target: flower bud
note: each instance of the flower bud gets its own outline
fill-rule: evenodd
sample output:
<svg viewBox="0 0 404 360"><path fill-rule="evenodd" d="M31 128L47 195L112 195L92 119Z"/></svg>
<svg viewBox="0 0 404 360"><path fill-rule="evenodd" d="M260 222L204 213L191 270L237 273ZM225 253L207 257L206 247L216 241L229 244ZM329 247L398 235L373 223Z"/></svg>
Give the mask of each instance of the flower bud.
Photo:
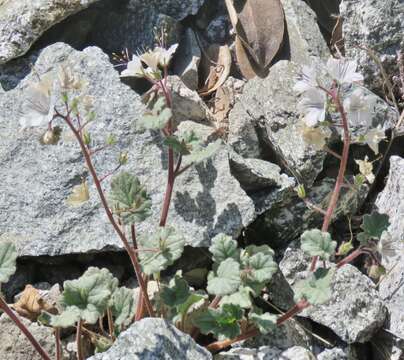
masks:
<svg viewBox="0 0 404 360"><path fill-rule="evenodd" d="M121 152L119 156L118 161L120 165L125 165L128 161L128 153L126 152Z"/></svg>
<svg viewBox="0 0 404 360"><path fill-rule="evenodd" d="M89 133L88 132L84 132L82 136L83 137L83 141L85 145L89 145L91 142L91 137Z"/></svg>
<svg viewBox="0 0 404 360"><path fill-rule="evenodd" d="M303 184L299 184L295 189L296 192L299 198L304 199L305 199L307 195L306 196L306 192Z"/></svg>
<svg viewBox="0 0 404 360"><path fill-rule="evenodd" d="M339 246L338 253L339 256L344 256L348 254L353 248L351 241L347 241L349 242L344 242Z"/></svg>

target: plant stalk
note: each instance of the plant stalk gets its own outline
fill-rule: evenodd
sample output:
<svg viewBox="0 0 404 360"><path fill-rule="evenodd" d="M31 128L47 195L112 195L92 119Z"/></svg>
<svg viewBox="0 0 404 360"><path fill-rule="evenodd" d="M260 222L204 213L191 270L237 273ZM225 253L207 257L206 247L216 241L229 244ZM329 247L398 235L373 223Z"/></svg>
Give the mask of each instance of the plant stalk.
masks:
<svg viewBox="0 0 404 360"><path fill-rule="evenodd" d="M45 350L34 337L27 327L26 327L11 309L1 296L0 297L0 309L2 309L6 314L16 325L20 330L27 338L38 353L44 360L51 360L51 358L47 352Z"/></svg>
<svg viewBox="0 0 404 360"><path fill-rule="evenodd" d="M62 358L62 350L60 340L60 328L58 327L56 327L54 332L55 338L56 356L56 360L61 360Z"/></svg>
<svg viewBox="0 0 404 360"><path fill-rule="evenodd" d="M76 331L76 335L77 353L77 360L84 360L83 353L81 338L82 332L82 320L81 318L78 322Z"/></svg>

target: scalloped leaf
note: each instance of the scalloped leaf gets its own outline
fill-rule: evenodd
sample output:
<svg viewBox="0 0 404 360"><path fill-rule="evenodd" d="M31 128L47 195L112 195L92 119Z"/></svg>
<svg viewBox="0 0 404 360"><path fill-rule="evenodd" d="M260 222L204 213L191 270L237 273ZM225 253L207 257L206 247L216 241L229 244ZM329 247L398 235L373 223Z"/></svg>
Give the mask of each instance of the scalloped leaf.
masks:
<svg viewBox="0 0 404 360"><path fill-rule="evenodd" d="M267 255L263 253L257 253L249 258L245 265L244 270L248 270L246 273L250 281L261 283L267 283L277 271L278 267L276 263L273 259L272 255Z"/></svg>
<svg viewBox="0 0 404 360"><path fill-rule="evenodd" d="M242 319L243 315L243 310L239 306L230 304L225 304L219 309L215 309L209 308L194 320L195 325L198 327L203 334L207 334L211 333L220 340L228 338L234 338L240 334L240 327L238 321Z"/></svg>
<svg viewBox="0 0 404 360"><path fill-rule="evenodd" d="M166 126L168 121L172 118L172 110L166 106L166 102L164 97L160 96L153 105L151 109L146 112L138 122L137 126L141 129L157 130L162 129Z"/></svg>
<svg viewBox="0 0 404 360"><path fill-rule="evenodd" d="M135 312L136 302L135 304L134 294L133 290L129 289L125 287L118 287L114 292L111 299L112 304L111 309L113 315L115 319L114 322L116 326L124 325L126 326L130 324L134 316Z"/></svg>
<svg viewBox="0 0 404 360"><path fill-rule="evenodd" d="M14 244L10 242L1 242L0 245L0 283L6 283L15 272L16 270L16 266L17 252L16 248Z"/></svg>
<svg viewBox="0 0 404 360"><path fill-rule="evenodd" d="M237 291L241 281L240 278L240 264L232 258L228 258L221 262L218 268L215 276L212 271L209 275L207 289L208 293L221 296L231 294Z"/></svg>
<svg viewBox="0 0 404 360"><path fill-rule="evenodd" d="M198 150L202 147L200 140L193 131L188 132L184 132L178 136L175 135L166 137L163 142L170 147L176 152L182 155L189 155L193 151Z"/></svg>
<svg viewBox="0 0 404 360"><path fill-rule="evenodd" d="M191 163L196 164L204 161L213 156L219 149L222 145L222 141L219 139L214 142L210 143L205 147L196 147L198 148L192 150L190 154L185 157L186 160Z"/></svg>
<svg viewBox="0 0 404 360"><path fill-rule="evenodd" d="M110 196L114 204L113 213L121 217L124 224L132 224L143 221L151 215L151 200L145 189L141 184L138 178L127 172L122 172L114 177L111 182L111 191Z"/></svg>
<svg viewBox="0 0 404 360"><path fill-rule="evenodd" d="M371 215L366 214L363 218L363 222L361 226L365 233L368 237L380 239L381 235L382 235L383 231L387 230L390 224L389 220L389 216L386 214L381 214L375 211L370 214Z"/></svg>
<svg viewBox="0 0 404 360"><path fill-rule="evenodd" d="M241 286L238 291L230 295L228 295L224 296L220 302L221 307L225 304L231 304L240 306L242 308L247 309L251 307L252 306L251 295L252 291L249 287L245 287Z"/></svg>
<svg viewBox="0 0 404 360"><path fill-rule="evenodd" d="M39 322L45 325L51 326L55 328L67 328L72 327L79 321L81 316L81 312L79 308L75 306L70 306L65 309L60 315L54 315L44 311L41 314L38 318Z"/></svg>
<svg viewBox="0 0 404 360"><path fill-rule="evenodd" d="M249 319L256 325L259 330L261 334L267 334L273 331L277 326L277 316L273 314L267 313L259 314L255 313L251 313L253 314L250 314Z"/></svg>
<svg viewBox="0 0 404 360"><path fill-rule="evenodd" d="M306 230L301 236L301 249L305 252L311 256L319 256L319 258L323 260L327 260L333 255L334 255L337 244L335 241L332 241L331 236L328 232L323 232L318 229L312 229L310 230Z"/></svg>
<svg viewBox="0 0 404 360"><path fill-rule="evenodd" d="M102 316L108 306L109 301L112 294L110 290L111 285L107 276L101 272L94 272L94 273L81 276L80 279L64 281L64 289L61 300L61 305L67 310L73 307L77 308L80 312L80 318L89 323L93 324L97 322L98 318Z"/></svg>
<svg viewBox="0 0 404 360"><path fill-rule="evenodd" d="M171 307L181 306L179 305L184 304L190 295L190 289L188 284L186 280L176 274L172 280L171 278L169 285L166 285L161 289L160 296L164 303Z"/></svg>
<svg viewBox="0 0 404 360"><path fill-rule="evenodd" d="M315 272L311 274L309 278L297 282L294 288L295 296L294 298L296 302L300 301L302 299L306 299L310 304L314 305L318 305L322 304L326 302L330 299L332 295L331 290L331 282L334 272L332 269L318 268Z"/></svg>
<svg viewBox="0 0 404 360"><path fill-rule="evenodd" d="M209 248L209 250L212 254L213 261L218 264L227 259L228 258L232 258L237 261L239 259L240 251L239 252L237 241L234 240L229 236L225 234L221 233L217 235L212 239L212 244Z"/></svg>
<svg viewBox="0 0 404 360"><path fill-rule="evenodd" d="M168 226L164 227L159 227L149 236L139 236L138 240L139 250L140 248L139 256L140 262L145 273L145 274L150 275L157 273L164 270L180 257L184 249L185 241L182 235L177 232L173 227Z"/></svg>

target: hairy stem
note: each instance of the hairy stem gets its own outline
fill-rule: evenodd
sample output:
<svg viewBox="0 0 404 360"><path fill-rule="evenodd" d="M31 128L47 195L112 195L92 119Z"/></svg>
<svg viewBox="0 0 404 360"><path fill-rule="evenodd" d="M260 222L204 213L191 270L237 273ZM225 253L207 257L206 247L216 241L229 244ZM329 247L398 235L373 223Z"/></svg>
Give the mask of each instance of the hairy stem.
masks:
<svg viewBox="0 0 404 360"><path fill-rule="evenodd" d="M304 298L297 303L290 309L285 313L277 319L277 324L278 326L285 322L287 320L291 318L299 313L310 305Z"/></svg>
<svg viewBox="0 0 404 360"><path fill-rule="evenodd" d="M117 233L123 244L129 256L136 274L137 279L142 291L145 295L147 311L151 317L154 317L154 312L147 294L147 289L142 277L141 269L136 254L131 247L125 235L118 224L115 220L109 207L100 182L90 156L89 152L84 143L82 138L71 120L69 115L65 116L58 114L67 124L75 136L79 144L88 169L92 177L105 212L116 233Z"/></svg>
<svg viewBox="0 0 404 360"><path fill-rule="evenodd" d="M114 330L114 324L112 316L112 313L110 308L107 308L107 317L108 323L109 335L112 340L115 341Z"/></svg>
<svg viewBox="0 0 404 360"><path fill-rule="evenodd" d="M51 358L48 354L34 337L27 327L26 327L11 309L1 296L0 297L0 309L2 309L6 314L16 325L20 330L27 338L38 353L44 360L51 360Z"/></svg>
<svg viewBox="0 0 404 360"><path fill-rule="evenodd" d="M62 350L60 340L60 328L56 327L54 332L55 338L56 356L56 360L61 360L62 358Z"/></svg>
<svg viewBox="0 0 404 360"><path fill-rule="evenodd" d="M221 341L217 341L210 344L206 347L210 352L214 353L219 352L219 351L228 347L234 343L248 339L252 337L254 337L260 334L259 330L255 328L253 329L248 331L242 334L237 337L232 339L228 339Z"/></svg>
<svg viewBox="0 0 404 360"><path fill-rule="evenodd" d="M84 360L82 348L81 338L82 332L82 321L81 318L78 322L76 331L76 335L77 353L77 360Z"/></svg>
<svg viewBox="0 0 404 360"><path fill-rule="evenodd" d="M341 188L344 182L344 178L349 156L350 140L348 121L344 108L342 104L338 93L332 95L332 99L337 108L337 109L341 116L343 129L343 148L340 165L334 189L330 199L328 207L325 214L323 222L321 232L327 232L334 212L336 208ZM318 258L319 257L314 256L311 263L310 269L314 272Z"/></svg>

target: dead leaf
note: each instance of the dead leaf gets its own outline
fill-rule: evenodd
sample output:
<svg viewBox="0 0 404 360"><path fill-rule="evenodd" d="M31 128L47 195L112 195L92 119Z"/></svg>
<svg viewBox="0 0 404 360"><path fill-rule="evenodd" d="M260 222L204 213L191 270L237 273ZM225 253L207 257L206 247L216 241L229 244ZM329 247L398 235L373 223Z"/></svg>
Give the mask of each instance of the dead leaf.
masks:
<svg viewBox="0 0 404 360"><path fill-rule="evenodd" d="M217 127L227 127L228 123L226 120L231 107L232 100L232 96L229 88L225 86L222 86L217 89L214 100L212 110L213 115L216 121Z"/></svg>
<svg viewBox="0 0 404 360"><path fill-rule="evenodd" d="M252 58L257 66L262 70L267 69L278 51L283 41L285 24L284 13L280 0L233 0L226 0L226 5L234 28L238 38L244 48ZM240 44L238 44L239 51L237 52L239 62L239 57L244 55L241 50ZM234 25L235 19L235 13L237 16L237 21ZM255 70L253 64L250 69ZM243 63L246 63L245 58Z"/></svg>
<svg viewBox="0 0 404 360"><path fill-rule="evenodd" d="M81 184L74 186L72 192L68 197L66 201L68 205L73 206L79 206L83 204L85 202L89 200L89 192L87 183L84 179Z"/></svg>
<svg viewBox="0 0 404 360"><path fill-rule="evenodd" d="M259 67L251 56L244 47L241 41L237 35L235 41L235 46L237 61L238 66L241 73L245 79L249 80L257 76L263 78L267 76L269 72L268 68L264 69Z"/></svg>
<svg viewBox="0 0 404 360"><path fill-rule="evenodd" d="M229 75L232 61L231 54L228 46L226 45L221 46L217 44L213 44L205 51L200 64L200 74L202 79L204 79L204 83L203 87L199 90L200 96L205 96L213 92L219 88L226 80Z"/></svg>
<svg viewBox="0 0 404 360"><path fill-rule="evenodd" d="M12 306L18 314L25 317L30 319L31 321L35 321L42 311L46 311L53 314L57 314L57 310L55 306L45 301L38 290L31 285L26 285L26 286L19 300L14 304Z"/></svg>

